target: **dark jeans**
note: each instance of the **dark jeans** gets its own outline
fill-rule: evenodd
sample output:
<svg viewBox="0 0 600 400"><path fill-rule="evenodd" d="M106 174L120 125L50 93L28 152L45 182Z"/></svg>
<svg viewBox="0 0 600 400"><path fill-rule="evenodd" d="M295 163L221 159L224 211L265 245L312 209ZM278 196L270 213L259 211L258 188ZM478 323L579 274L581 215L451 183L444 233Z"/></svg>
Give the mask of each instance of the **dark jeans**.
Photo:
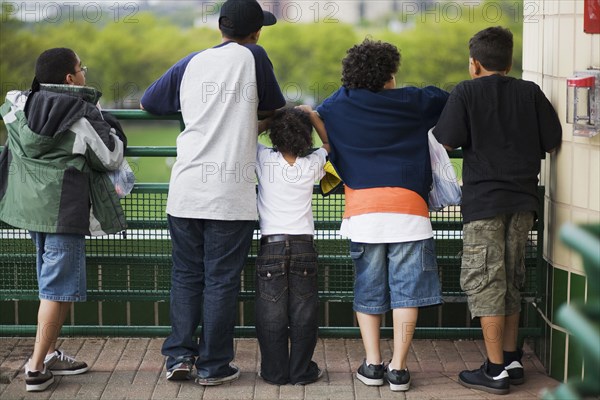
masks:
<svg viewBox="0 0 600 400"><path fill-rule="evenodd" d="M257 274L256 291L256 330L261 353L261 378L275 384L297 383L315 380L318 372L315 364L311 362L318 336L318 297L317 274L317 254L312 241L290 239L285 241L261 244L256 267ZM288 338L291 345L288 350Z"/></svg>
<svg viewBox="0 0 600 400"><path fill-rule="evenodd" d="M250 248L255 221L225 221L178 218L168 215L168 222L173 248L172 252L173 264L171 284L170 311L172 331L163 344L162 352L167 358L166 368L170 368L177 363L176 357L198 357L195 364L200 377L220 377L229 374L228 364L234 359L234 348L233 343L237 298L240 287L240 276ZM193 339L194 332L202 321L202 329L198 345Z"/></svg>

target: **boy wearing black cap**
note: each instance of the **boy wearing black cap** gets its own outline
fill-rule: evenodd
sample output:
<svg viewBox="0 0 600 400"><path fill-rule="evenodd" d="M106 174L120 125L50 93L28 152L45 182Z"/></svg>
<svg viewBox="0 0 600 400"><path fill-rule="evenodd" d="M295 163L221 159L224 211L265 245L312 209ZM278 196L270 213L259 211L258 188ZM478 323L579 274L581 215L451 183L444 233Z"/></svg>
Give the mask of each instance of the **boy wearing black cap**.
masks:
<svg viewBox="0 0 600 400"><path fill-rule="evenodd" d="M262 26L274 25L277 19L253 0L228 0L222 5L219 24L223 39L221 44L209 49L193 53L178 62L147 89L141 101L141 107L154 114L163 115L181 112L186 127L177 139L177 160L172 169L167 206L168 222L173 248L173 261L170 312L172 331L163 344L162 353L166 356L167 380L191 379L193 366L197 368L196 382L202 385L218 385L239 378L239 369L230 363L234 358L233 337L241 272L248 254L257 217L256 183L254 171L257 146L258 114L269 114L286 104L275 77L272 65L264 49L257 45ZM198 345L192 337L200 322L203 326Z"/></svg>

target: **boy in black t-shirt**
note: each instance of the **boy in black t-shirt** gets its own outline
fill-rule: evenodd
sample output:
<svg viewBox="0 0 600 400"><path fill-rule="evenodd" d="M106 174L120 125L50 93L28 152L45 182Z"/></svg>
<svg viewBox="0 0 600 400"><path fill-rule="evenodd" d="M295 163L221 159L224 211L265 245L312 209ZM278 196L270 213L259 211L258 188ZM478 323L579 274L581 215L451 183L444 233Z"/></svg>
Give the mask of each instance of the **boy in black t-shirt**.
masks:
<svg viewBox="0 0 600 400"><path fill-rule="evenodd" d="M464 223L463 248L460 283L468 298L469 308L473 317L480 317L488 359L478 370L460 372L458 381L465 386L497 394L508 394L510 384L523 384L524 374L521 362L522 350L517 348L517 341L521 301L520 293L525 277L524 254L529 231L532 227L539 204L537 189L541 154L555 150L560 145L562 135L560 122L554 109L541 90L535 83L507 76L512 64L513 37L510 31L501 27L491 27L477 33L469 42L470 54L469 72L473 80L461 82L452 93L434 131L436 138L448 149L463 147L463 190L462 211Z"/></svg>

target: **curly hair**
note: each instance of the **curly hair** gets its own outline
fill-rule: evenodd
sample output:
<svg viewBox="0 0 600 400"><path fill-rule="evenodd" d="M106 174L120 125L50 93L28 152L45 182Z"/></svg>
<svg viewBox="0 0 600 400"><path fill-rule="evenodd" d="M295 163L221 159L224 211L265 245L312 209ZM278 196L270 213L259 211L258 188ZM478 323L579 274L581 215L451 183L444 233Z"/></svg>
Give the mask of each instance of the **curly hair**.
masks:
<svg viewBox="0 0 600 400"><path fill-rule="evenodd" d="M305 156L313 146L312 133L312 126L309 116L304 112L300 110L292 108L287 108L276 112L271 121L269 132L269 136L274 148L278 151L288 153L296 157Z"/></svg>
<svg viewBox="0 0 600 400"><path fill-rule="evenodd" d="M389 81L392 75L398 72L400 64L400 54L396 46L389 43L366 39L360 44L354 46L347 51L347 56L343 59L342 84L349 89L366 89L376 92L382 90L386 82Z"/></svg>

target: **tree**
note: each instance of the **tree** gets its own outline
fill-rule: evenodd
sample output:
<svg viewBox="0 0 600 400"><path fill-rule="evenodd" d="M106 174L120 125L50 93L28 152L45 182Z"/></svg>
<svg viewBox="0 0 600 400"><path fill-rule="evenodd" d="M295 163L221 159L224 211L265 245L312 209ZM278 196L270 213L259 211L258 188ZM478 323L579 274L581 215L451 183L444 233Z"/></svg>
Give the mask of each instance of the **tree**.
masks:
<svg viewBox="0 0 600 400"><path fill-rule="evenodd" d="M352 26L345 24L331 24L323 23L307 24L280 23L264 30L259 43L266 48L273 63L278 80L289 101L297 103L318 103L335 91L341 84L341 61L345 55L346 50L356 43L357 39L355 32Z"/></svg>
<svg viewBox="0 0 600 400"><path fill-rule="evenodd" d="M37 57L44 49L45 44L43 39L39 40L26 28L27 24L0 15L0 58L0 71L1 93L3 97L8 91L12 90L25 89L29 87L34 76L34 64Z"/></svg>
<svg viewBox="0 0 600 400"><path fill-rule="evenodd" d="M522 73L522 6L519 11L520 2L508 3L486 1L476 7L468 7L464 4L456 3L445 3L454 7L445 9L444 2L440 3L437 14L422 14L410 18L399 16L398 19L405 22L410 28L398 33L388 30L382 31L374 35L377 38L395 44L401 50L402 62L398 79L400 83L422 86L432 84L450 91L459 81L470 79L468 72L468 61L469 57L468 40L477 32L487 27L500 25L510 28L514 36L514 43L512 76L520 77Z"/></svg>
<svg viewBox="0 0 600 400"><path fill-rule="evenodd" d="M318 104L341 85L341 62L348 48L368 37L393 43L401 50L402 62L398 79L399 84L425 85L433 84L448 90L461 80L468 79L468 40L477 31L491 25L502 25L511 28L515 37L513 76L521 76L521 60L523 12L522 0L502 2L487 0L475 7L472 2L430 2L435 12L391 14L377 21L366 22L359 27L347 24L321 22L305 24L282 21L263 30L259 44L267 50L284 93L290 102ZM36 23L22 22L0 14L0 80L2 97L10 89L27 89L31 81L36 57L45 49L51 47L72 47L89 68L88 83L100 89L104 94L102 102L105 107L137 108L143 91L175 62L192 52L212 47L222 40L217 28L191 28L174 24L173 20L148 12L135 13L135 18L116 18L108 11L102 20L96 21L82 18L55 23L41 22Z"/></svg>

